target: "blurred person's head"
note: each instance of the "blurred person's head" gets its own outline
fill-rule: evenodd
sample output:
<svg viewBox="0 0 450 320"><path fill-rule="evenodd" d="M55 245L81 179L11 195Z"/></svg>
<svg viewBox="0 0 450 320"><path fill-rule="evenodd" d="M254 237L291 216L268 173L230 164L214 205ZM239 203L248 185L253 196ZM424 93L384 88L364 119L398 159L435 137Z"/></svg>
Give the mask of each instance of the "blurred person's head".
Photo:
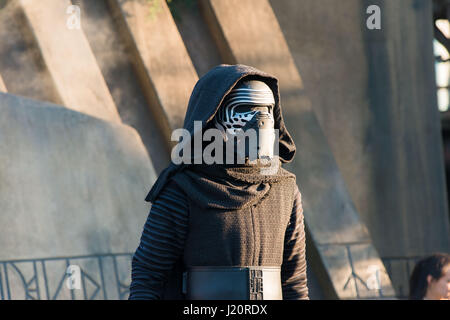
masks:
<svg viewBox="0 0 450 320"><path fill-rule="evenodd" d="M450 297L450 255L443 253L436 253L419 261L415 267L410 278L410 290L409 299L415 300L428 299L432 300L449 299Z"/></svg>

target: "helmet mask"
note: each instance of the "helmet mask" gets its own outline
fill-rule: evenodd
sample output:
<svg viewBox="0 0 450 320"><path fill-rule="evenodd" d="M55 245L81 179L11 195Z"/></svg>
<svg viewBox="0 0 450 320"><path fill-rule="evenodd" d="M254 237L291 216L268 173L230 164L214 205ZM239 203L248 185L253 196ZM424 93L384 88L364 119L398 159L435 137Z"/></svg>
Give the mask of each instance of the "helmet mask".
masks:
<svg viewBox="0 0 450 320"><path fill-rule="evenodd" d="M275 126L273 112L275 102L273 93L269 86L262 81L252 80L247 80L239 83L225 98L214 119L214 124L222 133L226 142L233 141L233 155L242 160L247 159L251 161L261 159L272 159L275 140ZM227 159L230 157L230 149L225 150Z"/></svg>

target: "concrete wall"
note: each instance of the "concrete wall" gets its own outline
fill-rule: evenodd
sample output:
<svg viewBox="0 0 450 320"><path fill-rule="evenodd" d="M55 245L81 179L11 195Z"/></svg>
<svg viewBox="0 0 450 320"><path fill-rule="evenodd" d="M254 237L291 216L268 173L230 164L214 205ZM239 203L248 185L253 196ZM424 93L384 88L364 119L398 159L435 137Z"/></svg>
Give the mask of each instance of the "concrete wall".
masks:
<svg viewBox="0 0 450 320"><path fill-rule="evenodd" d="M0 181L1 225L0 240L2 247L0 254L0 294L3 299L23 299L28 297L45 299L68 298L73 294L78 298L119 298L117 289L124 294L130 279L130 253L136 249L142 228L149 210L149 205L144 200L148 187L155 181L156 175L140 138L134 129L124 125L108 122L58 106L27 99L0 92L0 170L2 177ZM65 279L66 264L79 264L82 268L83 290L70 291L61 281Z"/></svg>
<svg viewBox="0 0 450 320"><path fill-rule="evenodd" d="M271 2L304 83L305 93L311 100L312 106L326 136L357 209L368 228L390 274L398 295L403 298L407 295L408 287L407 281L417 258L435 251L450 252L450 239L439 115L437 109L432 48L432 24L431 1L368 1L350 0L339 3L333 0L305 1L276 0ZM366 28L366 7L371 4L377 4L381 9L381 30L370 30Z"/></svg>

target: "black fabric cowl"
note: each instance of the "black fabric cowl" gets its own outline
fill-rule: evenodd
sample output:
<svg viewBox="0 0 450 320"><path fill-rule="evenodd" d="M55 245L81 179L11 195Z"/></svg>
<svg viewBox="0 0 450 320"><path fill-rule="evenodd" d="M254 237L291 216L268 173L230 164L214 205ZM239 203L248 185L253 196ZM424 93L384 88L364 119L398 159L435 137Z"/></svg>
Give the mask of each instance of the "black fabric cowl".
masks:
<svg viewBox="0 0 450 320"><path fill-rule="evenodd" d="M293 179L295 182L295 175L282 168L280 164L275 162L280 160L276 158L272 160L272 169L265 170L268 166L262 165L193 165L177 174L172 178L183 190L192 202L195 202L197 206L204 209L235 210L257 205L261 200L265 198L270 190L272 184L281 182L287 179Z"/></svg>

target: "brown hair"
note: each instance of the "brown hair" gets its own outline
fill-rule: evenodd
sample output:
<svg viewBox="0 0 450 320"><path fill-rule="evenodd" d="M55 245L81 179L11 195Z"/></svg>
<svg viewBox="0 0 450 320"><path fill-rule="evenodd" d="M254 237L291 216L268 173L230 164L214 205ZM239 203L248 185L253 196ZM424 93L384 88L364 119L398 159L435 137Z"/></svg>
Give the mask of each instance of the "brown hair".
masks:
<svg viewBox="0 0 450 320"><path fill-rule="evenodd" d="M428 286L427 278L429 274L436 280L442 277L445 267L450 264L450 255L445 253L436 253L417 262L413 271L410 278L410 285L409 300L421 300L425 297Z"/></svg>

